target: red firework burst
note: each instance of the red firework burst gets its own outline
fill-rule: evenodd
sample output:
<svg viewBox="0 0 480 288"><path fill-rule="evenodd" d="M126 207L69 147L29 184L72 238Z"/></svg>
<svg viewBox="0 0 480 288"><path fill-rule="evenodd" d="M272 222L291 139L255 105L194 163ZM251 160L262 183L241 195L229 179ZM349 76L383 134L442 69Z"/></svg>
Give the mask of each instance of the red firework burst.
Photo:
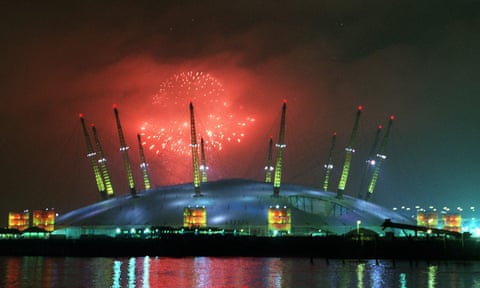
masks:
<svg viewBox="0 0 480 288"><path fill-rule="evenodd" d="M249 126L255 122L255 118L248 116L239 116L237 107L232 107L228 94L221 83L214 77L207 73L190 71L175 74L162 83L158 91L153 97L152 102L155 112L155 116L142 123L141 130L144 136L146 147L157 154L165 152L164 155L176 157L180 155L190 155L190 122L188 110L188 104L191 100L195 107L195 115L198 137L203 137L205 141L205 150L211 150L222 151L228 143L241 143Z"/></svg>

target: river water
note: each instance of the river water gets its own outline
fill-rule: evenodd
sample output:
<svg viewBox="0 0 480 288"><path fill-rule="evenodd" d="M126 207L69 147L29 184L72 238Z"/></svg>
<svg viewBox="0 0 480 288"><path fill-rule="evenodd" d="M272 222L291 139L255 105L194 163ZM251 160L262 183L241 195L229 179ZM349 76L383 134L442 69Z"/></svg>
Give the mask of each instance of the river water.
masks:
<svg viewBox="0 0 480 288"><path fill-rule="evenodd" d="M11 257L0 257L0 287L297 287L462 287L480 287L480 262L428 262L422 261L416 262L384 260L334 260L302 258L261 258L239 257L226 258L204 257L170 258L148 257L116 258Z"/></svg>

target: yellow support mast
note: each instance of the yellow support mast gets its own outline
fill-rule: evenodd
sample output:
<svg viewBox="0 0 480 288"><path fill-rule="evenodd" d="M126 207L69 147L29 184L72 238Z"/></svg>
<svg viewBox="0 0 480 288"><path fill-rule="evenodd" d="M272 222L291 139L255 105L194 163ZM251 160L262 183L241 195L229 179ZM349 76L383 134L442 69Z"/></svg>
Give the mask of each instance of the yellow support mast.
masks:
<svg viewBox="0 0 480 288"><path fill-rule="evenodd" d="M90 161L90 163L92 167L98 190L102 199L104 200L107 198L106 191L104 183L96 157L97 153L94 151L90 136L87 130L83 116L84 115L80 113L79 118L80 116L80 120L86 143L87 149L87 157Z"/></svg>
<svg viewBox="0 0 480 288"><path fill-rule="evenodd" d="M369 184L367 193L366 200L368 200L372 197L375 186L378 179L379 171L380 173L381 164L386 160L387 156L385 155L385 151L388 140L390 133L391 127L393 123L394 117L394 115L391 115L389 119L389 123L388 124L387 129L383 138L380 146L379 151L376 156L377 156L377 159L374 171L371 180Z"/></svg>
<svg viewBox="0 0 480 288"><path fill-rule="evenodd" d="M333 132L331 144L329 152L328 160L326 164L324 165L325 171L325 175L323 185L323 189L324 191L328 191L329 179L331 172L333 168L333 152L336 140L336 132Z"/></svg>
<svg viewBox="0 0 480 288"><path fill-rule="evenodd" d="M354 125L351 136L347 147L345 148L346 154L345 160L342 172L337 191L337 198L343 198L343 193L345 189L349 174L352 156L355 151L355 147L354 149L356 135L358 128L359 121L363 107L358 105L356 117Z"/></svg>
<svg viewBox="0 0 480 288"><path fill-rule="evenodd" d="M286 100L284 100L283 103L281 121L280 129L279 134L279 139L277 144L276 145L277 149L276 162L274 174L273 196L277 197L279 194L281 183L282 169L283 153L286 147L286 145L284 142L285 127L286 105Z"/></svg>
<svg viewBox="0 0 480 288"><path fill-rule="evenodd" d="M383 128L382 125L378 125L377 128L375 135L375 138L368 155L368 159L366 161L366 166L360 184L360 188L358 194L358 198L360 198L364 197L363 193L366 179L371 173L372 170L376 163L375 159L376 155L375 154L379 141L382 128Z"/></svg>
<svg viewBox="0 0 480 288"><path fill-rule="evenodd" d="M109 172L106 164L107 160L104 156L103 150L100 142L98 136L95 125L91 124L92 129L94 138L95 139L97 154L97 159L102 175L106 190L106 198L109 198L114 197L114 192Z"/></svg>
<svg viewBox="0 0 480 288"><path fill-rule="evenodd" d="M199 168L202 174L201 182L203 183L207 183L208 181L207 174L208 168L206 164L205 153L204 144L204 140L202 136L201 138L201 163L200 168Z"/></svg>
<svg viewBox="0 0 480 288"><path fill-rule="evenodd" d="M116 121L117 129L119 137L120 145L120 151L122 155L124 164L125 170L127 174L127 178L129 186L130 193L132 196L136 196L136 190L133 175L129 158L128 154L128 150L129 148L126 143L121 124L120 122L118 110L116 104L114 104L113 107L114 112Z"/></svg>
<svg viewBox="0 0 480 288"><path fill-rule="evenodd" d="M269 144L268 155L267 164L265 167L265 183L272 183L272 172L274 171L274 167L272 165L272 161L273 141L272 137L270 137Z"/></svg>
<svg viewBox="0 0 480 288"><path fill-rule="evenodd" d="M190 146L191 146L192 159L193 169L193 181L195 193L195 196L202 196L200 190L200 176L199 167L198 150L198 146L196 138L197 137L196 132L195 125L194 112L194 108L192 102L190 102L190 106L189 104L190 110L191 142Z"/></svg>
<svg viewBox="0 0 480 288"><path fill-rule="evenodd" d="M148 163L147 163L145 158L144 151L140 134L137 134L138 146L139 146L140 162L140 169L141 167L143 177L145 190L149 190L151 188L150 179L148 171Z"/></svg>

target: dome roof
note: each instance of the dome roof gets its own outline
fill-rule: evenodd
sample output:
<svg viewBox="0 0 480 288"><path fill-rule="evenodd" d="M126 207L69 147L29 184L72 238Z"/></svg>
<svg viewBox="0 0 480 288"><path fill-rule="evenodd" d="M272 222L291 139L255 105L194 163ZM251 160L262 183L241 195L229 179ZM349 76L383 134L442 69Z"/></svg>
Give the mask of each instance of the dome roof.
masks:
<svg viewBox="0 0 480 288"><path fill-rule="evenodd" d="M207 226L234 229L252 229L253 234L264 234L268 221L268 209L272 207L285 207L290 208L292 232L298 234L320 231L337 234L344 234L354 229L359 225L377 232L382 233L381 225L385 219L390 219L394 222L401 223L414 224L412 220L388 209L375 204L346 195L341 199L337 198L335 193L322 191L318 189L296 185L282 184L279 196L274 198L272 185L255 181L240 179L228 179L201 184L202 197L194 197L193 184L185 184L161 187L138 193L136 197L128 195L123 195L74 210L58 217L56 223L56 227L112 226L145 225L158 226L183 227L184 209L188 207L205 207L207 216Z"/></svg>

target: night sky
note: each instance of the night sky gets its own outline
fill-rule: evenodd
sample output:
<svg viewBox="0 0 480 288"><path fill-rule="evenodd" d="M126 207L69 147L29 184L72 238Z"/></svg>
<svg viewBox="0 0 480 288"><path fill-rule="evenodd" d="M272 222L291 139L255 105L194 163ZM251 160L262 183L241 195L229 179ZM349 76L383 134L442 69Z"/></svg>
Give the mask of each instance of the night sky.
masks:
<svg viewBox="0 0 480 288"><path fill-rule="evenodd" d="M89 162L78 115L83 112L87 123L95 123L105 151L117 195L128 194L112 105L118 105L138 189L142 187L136 136L146 122L157 127L167 127L162 137L169 131L188 149L189 136L178 130L189 118L188 102L193 101L200 134L215 127L207 154L211 180L223 178L247 178L263 181L269 136L277 140L283 99L288 100L283 177L284 182L321 188L332 132L338 132L330 190L335 192L358 105L363 107L350 176L345 194L356 195L377 124L387 125L389 115L396 115L386 151L388 158L383 164L373 201L386 207L413 206L463 207L480 206L480 155L477 150L480 137L480 72L480 3L476 1L329 1L3 1L0 10L0 133L1 184L0 209L0 226L6 226L8 212L51 207L62 213L100 200ZM192 182L191 158L175 148L160 149L163 140L149 140L144 147L154 186ZM189 83L208 92L201 95L187 95L178 77L193 82L187 75L200 75L204 84Z"/></svg>

